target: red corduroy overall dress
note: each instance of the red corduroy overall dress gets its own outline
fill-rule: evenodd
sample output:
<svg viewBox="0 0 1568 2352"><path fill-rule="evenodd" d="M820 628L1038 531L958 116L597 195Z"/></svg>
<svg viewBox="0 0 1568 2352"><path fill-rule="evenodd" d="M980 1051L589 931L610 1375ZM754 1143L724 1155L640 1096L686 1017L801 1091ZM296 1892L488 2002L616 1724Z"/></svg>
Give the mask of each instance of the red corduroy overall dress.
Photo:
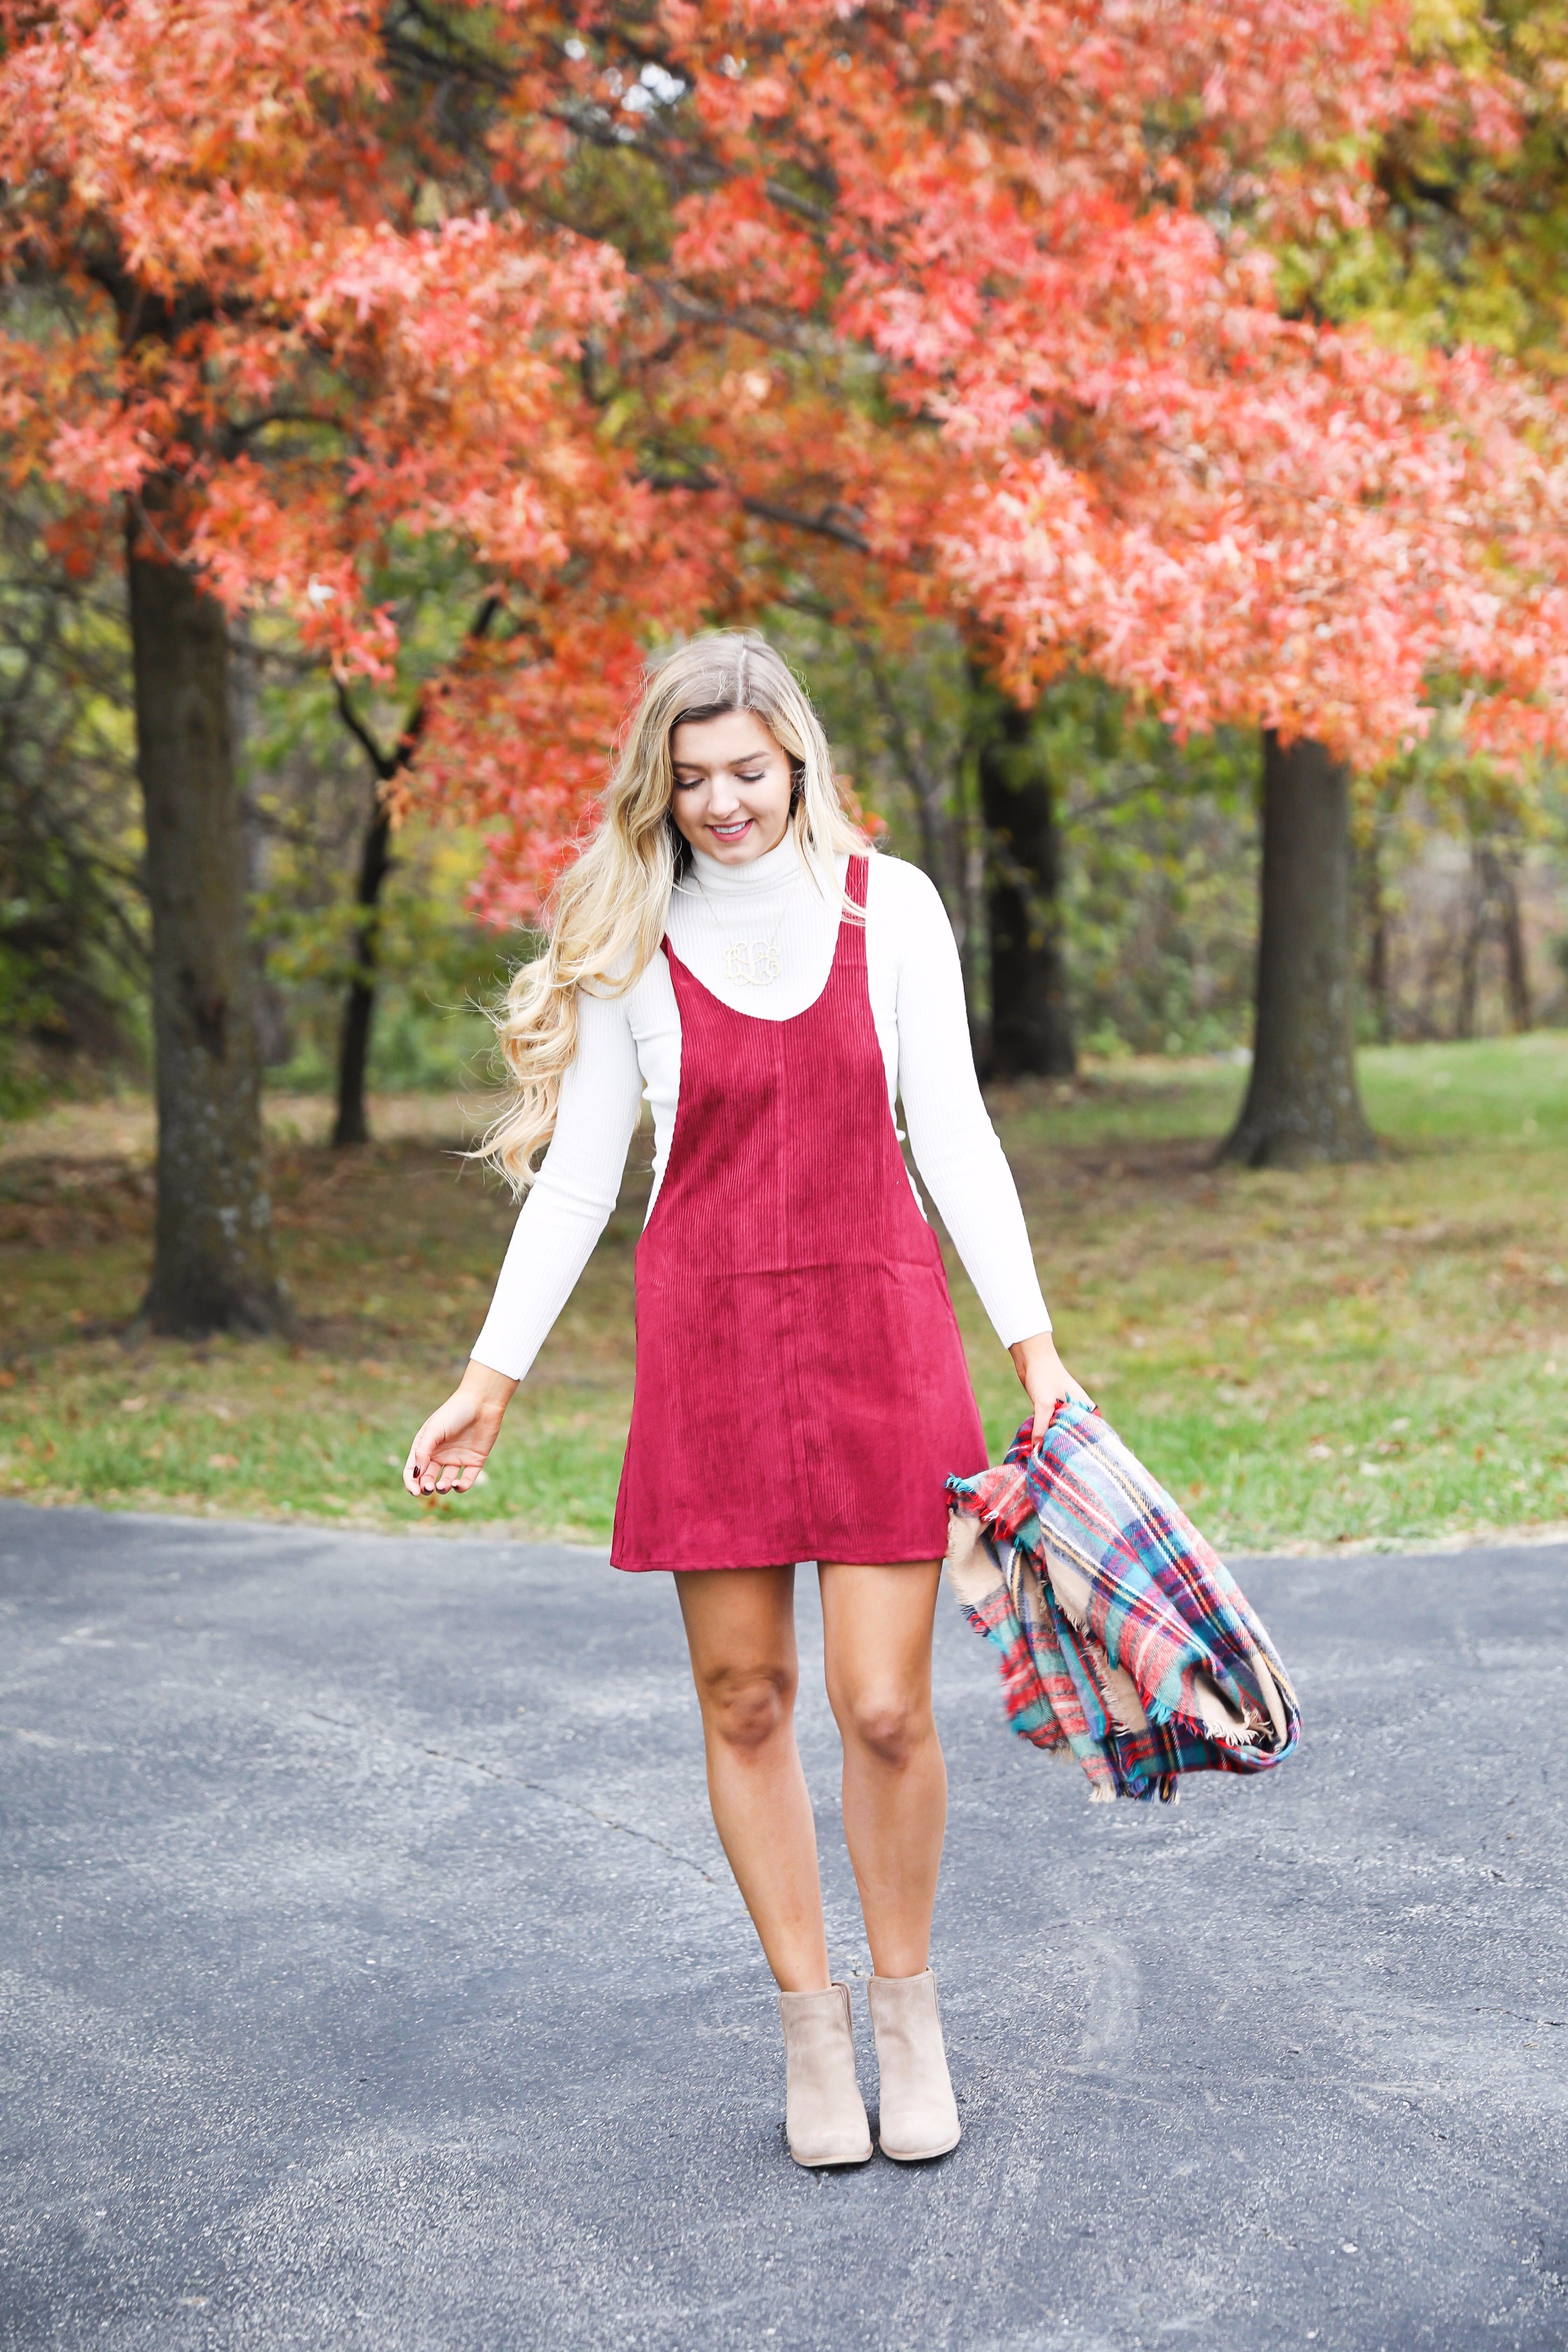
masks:
<svg viewBox="0 0 1568 2352"><path fill-rule="evenodd" d="M885 1563L940 1559L947 1535L946 1477L982 1471L988 1460L937 1242L915 1202L895 1134L868 986L864 926L843 919L826 989L807 1010L781 1022L734 1012L704 987L664 942L681 1020L681 1061L677 1119L661 1189L636 1255L637 1366L634 1407L616 1510L611 1559L623 1570L708 1570L815 1560ZM867 860L849 862L848 897L866 905Z"/></svg>

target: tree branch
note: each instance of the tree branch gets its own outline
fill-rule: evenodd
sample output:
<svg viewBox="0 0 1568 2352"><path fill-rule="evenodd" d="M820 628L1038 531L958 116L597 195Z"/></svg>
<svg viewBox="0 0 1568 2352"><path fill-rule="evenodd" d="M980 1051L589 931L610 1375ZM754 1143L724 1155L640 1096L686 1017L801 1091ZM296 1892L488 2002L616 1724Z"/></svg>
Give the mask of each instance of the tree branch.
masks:
<svg viewBox="0 0 1568 2352"><path fill-rule="evenodd" d="M353 429L351 421L324 411L284 406L269 410L253 417L226 423L224 429L226 439L239 442L275 425L307 425L325 427L337 431L348 431Z"/></svg>
<svg viewBox="0 0 1568 2352"><path fill-rule="evenodd" d="M746 513L787 528L826 538L860 554L869 555L872 551L868 541L850 526L836 520L831 507L814 516L780 506L771 501L742 496L739 502Z"/></svg>
<svg viewBox="0 0 1568 2352"><path fill-rule="evenodd" d="M364 751L379 783L385 784L410 764L427 719L428 692L422 687L393 752L386 752L355 709L344 680L334 678L339 717ZM464 637L462 652L474 648L488 634L503 605L504 599L493 590L485 595Z"/></svg>
<svg viewBox="0 0 1568 2352"><path fill-rule="evenodd" d="M363 749L379 782L387 782L397 772L401 761L384 751L368 727L355 709L343 678L336 677L334 681L339 714L344 725Z"/></svg>
<svg viewBox="0 0 1568 2352"><path fill-rule="evenodd" d="M670 279L633 269L630 274L647 286L677 317L692 323L714 326L750 336L763 343L797 354L815 355L834 350L832 338L819 330L814 331L805 321L794 324L756 310L730 311L677 287Z"/></svg>

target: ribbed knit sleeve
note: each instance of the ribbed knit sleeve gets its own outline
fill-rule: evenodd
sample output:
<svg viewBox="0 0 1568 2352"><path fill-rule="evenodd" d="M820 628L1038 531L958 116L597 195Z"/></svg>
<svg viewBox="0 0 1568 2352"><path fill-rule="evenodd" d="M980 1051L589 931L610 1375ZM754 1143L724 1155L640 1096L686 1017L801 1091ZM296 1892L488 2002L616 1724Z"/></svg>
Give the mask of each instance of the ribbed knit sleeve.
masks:
<svg viewBox="0 0 1568 2352"><path fill-rule="evenodd" d="M487 1319L471 1353L480 1362L518 1381L524 1377L574 1286L616 1204L644 1085L625 998L599 998L580 991L578 1052L563 1082L556 1128L539 1173L520 1212Z"/></svg>
<svg viewBox="0 0 1568 2352"><path fill-rule="evenodd" d="M1004 1347L1051 1328L1015 1181L984 1102L974 1067L960 961L949 921L935 887L919 868L889 859L872 860L868 919L897 949L898 1088L914 1162Z"/></svg>

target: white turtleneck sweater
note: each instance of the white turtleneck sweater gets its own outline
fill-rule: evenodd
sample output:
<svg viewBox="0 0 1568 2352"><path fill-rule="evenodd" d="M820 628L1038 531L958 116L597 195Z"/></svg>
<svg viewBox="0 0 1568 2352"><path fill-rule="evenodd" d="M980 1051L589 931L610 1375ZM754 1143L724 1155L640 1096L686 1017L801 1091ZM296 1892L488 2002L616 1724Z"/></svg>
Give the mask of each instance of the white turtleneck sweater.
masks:
<svg viewBox="0 0 1568 2352"><path fill-rule="evenodd" d="M981 1096L974 1071L959 959L941 898L921 870L883 855L870 857L865 931L869 995L886 1074L890 1114L900 1103L914 1160L1004 1346L1050 1328L1015 1184ZM680 1080L680 1016L666 958L658 954L627 993L613 998L580 991L578 1054L563 1079L554 1137L519 1215L488 1318L472 1354L483 1364L521 1381L565 1304L615 1205L641 1100L650 1103L655 1139L652 1214L675 1128ZM784 1020L806 1010L826 986L837 942L841 900L815 879L789 836L775 849L742 866L723 865L700 852L671 898L667 932L686 967L725 1004L755 1019ZM779 969L770 985L753 985L727 971L725 950L737 942L771 946ZM765 970L768 958L743 953L730 964Z"/></svg>

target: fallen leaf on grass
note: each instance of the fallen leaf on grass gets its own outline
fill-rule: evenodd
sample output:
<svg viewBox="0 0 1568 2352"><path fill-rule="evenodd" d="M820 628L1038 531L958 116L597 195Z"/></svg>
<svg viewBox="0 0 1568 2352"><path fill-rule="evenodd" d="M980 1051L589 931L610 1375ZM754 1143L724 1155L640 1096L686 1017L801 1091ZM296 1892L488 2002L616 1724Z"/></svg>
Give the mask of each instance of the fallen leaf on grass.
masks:
<svg viewBox="0 0 1568 2352"><path fill-rule="evenodd" d="M213 1469L226 1471L236 1469L238 1465L237 1457L231 1454L214 1453L206 1457L207 1466Z"/></svg>
<svg viewBox="0 0 1568 2352"><path fill-rule="evenodd" d="M120 1410L125 1412L137 1412L145 1408L148 1401L145 1396L139 1395L121 1399L120 1403Z"/></svg>

